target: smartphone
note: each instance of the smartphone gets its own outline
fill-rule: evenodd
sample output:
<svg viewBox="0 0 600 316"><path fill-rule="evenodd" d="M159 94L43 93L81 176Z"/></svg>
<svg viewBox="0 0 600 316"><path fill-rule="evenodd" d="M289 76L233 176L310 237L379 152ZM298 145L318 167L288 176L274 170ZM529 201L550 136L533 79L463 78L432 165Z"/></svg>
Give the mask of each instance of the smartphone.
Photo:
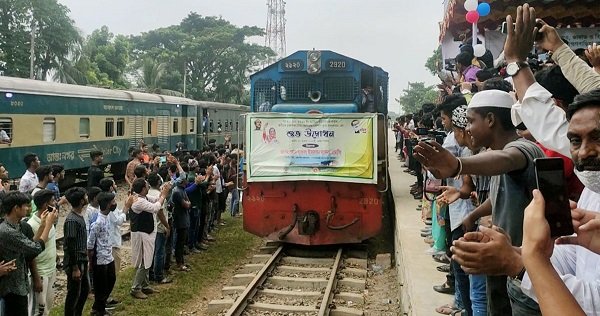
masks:
<svg viewBox="0 0 600 316"><path fill-rule="evenodd" d="M428 135L429 131L428 128L417 128L417 130L416 134L420 136Z"/></svg>
<svg viewBox="0 0 600 316"><path fill-rule="evenodd" d="M507 22L503 22L501 27L501 31L503 34L507 34L508 33L507 26ZM514 24L513 25L514 27Z"/></svg>
<svg viewBox="0 0 600 316"><path fill-rule="evenodd" d="M564 164L562 158L538 158L534 160L536 183L545 200L545 215L550 227L552 237L566 236L574 233L572 222L569 199L564 173Z"/></svg>

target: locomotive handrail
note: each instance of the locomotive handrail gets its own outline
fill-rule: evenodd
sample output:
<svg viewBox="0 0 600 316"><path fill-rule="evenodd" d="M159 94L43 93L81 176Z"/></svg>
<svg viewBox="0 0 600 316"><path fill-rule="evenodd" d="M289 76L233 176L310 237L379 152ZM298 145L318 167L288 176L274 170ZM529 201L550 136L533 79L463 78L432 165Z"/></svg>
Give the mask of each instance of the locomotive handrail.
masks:
<svg viewBox="0 0 600 316"><path fill-rule="evenodd" d="M384 139L385 137L385 160L384 158L385 164L385 187L384 191L378 190L378 192L383 193L388 191L389 189L389 170L388 172L389 164L388 158L389 156L388 139L387 120L386 115L382 113L378 113L378 116L382 116L384 120L385 126Z"/></svg>

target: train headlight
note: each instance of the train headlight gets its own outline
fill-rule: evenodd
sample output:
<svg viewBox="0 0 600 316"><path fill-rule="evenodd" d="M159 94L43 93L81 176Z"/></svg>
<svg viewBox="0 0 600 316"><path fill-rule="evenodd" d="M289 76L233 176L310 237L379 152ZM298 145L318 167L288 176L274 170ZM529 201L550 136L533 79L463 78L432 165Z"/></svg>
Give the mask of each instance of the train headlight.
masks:
<svg viewBox="0 0 600 316"><path fill-rule="evenodd" d="M5 93L5 97L9 99L13 97L13 94L9 92L7 93Z"/></svg>
<svg viewBox="0 0 600 316"><path fill-rule="evenodd" d="M320 73L321 69L321 52L319 51L309 51L307 55L307 72L310 74L316 74Z"/></svg>

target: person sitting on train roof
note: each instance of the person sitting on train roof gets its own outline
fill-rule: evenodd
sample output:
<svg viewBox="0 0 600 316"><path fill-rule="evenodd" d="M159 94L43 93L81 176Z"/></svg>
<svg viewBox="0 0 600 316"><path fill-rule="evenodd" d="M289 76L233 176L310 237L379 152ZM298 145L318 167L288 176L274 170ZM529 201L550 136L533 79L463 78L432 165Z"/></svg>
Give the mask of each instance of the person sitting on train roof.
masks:
<svg viewBox="0 0 600 316"><path fill-rule="evenodd" d="M35 175L35 171L40 165L40 161L38 157L35 153L29 153L24 156L23 161L27 168L23 176L21 177L18 188L21 193L27 193L31 191L38 185L39 181L36 174Z"/></svg>
<svg viewBox="0 0 600 316"><path fill-rule="evenodd" d="M90 151L91 165L88 170L87 179L87 188L93 187L99 185L99 181L104 177L104 171L99 167L103 160L103 152L99 150L94 150Z"/></svg>
<svg viewBox="0 0 600 316"><path fill-rule="evenodd" d="M131 154L132 160L127 164L125 178L130 188L135 178L135 176L134 171L137 166L141 164L142 156L142 151L139 149L134 149Z"/></svg>

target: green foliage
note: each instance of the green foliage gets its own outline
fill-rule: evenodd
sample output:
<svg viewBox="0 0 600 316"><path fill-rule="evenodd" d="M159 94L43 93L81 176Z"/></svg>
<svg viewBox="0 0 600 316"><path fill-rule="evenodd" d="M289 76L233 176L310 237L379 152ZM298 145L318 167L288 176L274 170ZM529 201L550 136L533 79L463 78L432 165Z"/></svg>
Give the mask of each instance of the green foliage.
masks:
<svg viewBox="0 0 600 316"><path fill-rule="evenodd" d="M34 73L36 78L45 80L51 71L57 69L78 46L81 41L81 37L74 26L74 22L68 17L69 9L55 0L2 0L0 4L0 68L6 76L30 77L30 51L32 35L34 39Z"/></svg>
<svg viewBox="0 0 600 316"><path fill-rule="evenodd" d="M425 64L425 66L432 75L436 76L442 69L443 64L441 50L441 46L439 46L435 51L434 49L433 55L428 58Z"/></svg>
<svg viewBox="0 0 600 316"><path fill-rule="evenodd" d="M125 77L125 71L129 62L130 43L127 37L120 35L116 36L110 32L107 26L103 26L95 31L86 39L83 49L84 59L83 63L87 65L85 71L88 84L105 87L116 88L128 88L130 84Z"/></svg>
<svg viewBox="0 0 600 316"><path fill-rule="evenodd" d="M407 89L403 89L403 94L396 101L400 103L401 106L404 113L415 113L419 111L424 103L435 102L438 94L434 86L425 86L425 82L418 82L410 83L410 81Z"/></svg>
<svg viewBox="0 0 600 316"><path fill-rule="evenodd" d="M269 48L244 42L247 38L264 35L263 30L257 27L238 27L221 18L213 17L203 17L195 13L190 13L180 24L154 30L132 38L133 53L136 59L141 60L149 59L158 64L165 64L165 70L152 88L157 88L183 92L183 80L185 71L186 85L186 96L199 100L212 100L221 102L242 103L248 100L246 89L248 82L248 74L254 70L265 60L274 54ZM143 69L142 65L137 69Z"/></svg>

